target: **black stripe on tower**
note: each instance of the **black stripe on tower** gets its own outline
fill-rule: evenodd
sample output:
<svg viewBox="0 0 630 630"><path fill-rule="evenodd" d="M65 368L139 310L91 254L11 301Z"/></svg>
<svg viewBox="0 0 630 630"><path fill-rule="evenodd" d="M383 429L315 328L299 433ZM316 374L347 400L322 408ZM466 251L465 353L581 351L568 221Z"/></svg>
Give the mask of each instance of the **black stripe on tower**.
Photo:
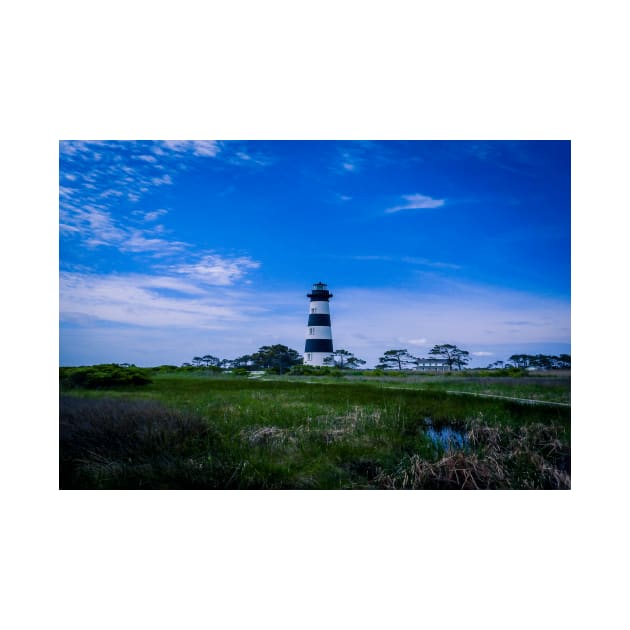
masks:
<svg viewBox="0 0 630 630"><path fill-rule="evenodd" d="M307 294L311 301L327 301L334 296L326 289L313 289L311 293ZM326 286L321 284L320 284L320 286Z"/></svg>
<svg viewBox="0 0 630 630"><path fill-rule="evenodd" d="M308 326L325 326L330 327L331 325L330 314L310 314L308 320Z"/></svg>
<svg viewBox="0 0 630 630"><path fill-rule="evenodd" d="M333 347L331 339L307 339L305 345L305 352L333 352Z"/></svg>

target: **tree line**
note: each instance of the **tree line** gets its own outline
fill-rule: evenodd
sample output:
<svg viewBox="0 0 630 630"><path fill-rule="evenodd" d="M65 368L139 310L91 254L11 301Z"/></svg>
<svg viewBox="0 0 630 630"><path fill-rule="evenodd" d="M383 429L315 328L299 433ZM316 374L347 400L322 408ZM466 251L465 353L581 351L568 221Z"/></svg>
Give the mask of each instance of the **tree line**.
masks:
<svg viewBox="0 0 630 630"><path fill-rule="evenodd" d="M380 357L379 362L376 367L378 369L416 369L428 359L412 356L407 349L393 349L385 351L384 355ZM470 360L470 355L469 351L463 350L452 344L437 344L427 353L434 358L438 359L451 370L455 368L460 370L468 364Z"/></svg>
<svg viewBox="0 0 630 630"><path fill-rule="evenodd" d="M182 364L182 367L204 367L218 370L222 369L231 370L237 369L254 370L275 370L282 374L291 367L302 363L303 359L301 354L297 351L281 344L261 346L254 354L248 354L232 359L221 359L210 354L193 357L192 362Z"/></svg>
<svg viewBox="0 0 630 630"><path fill-rule="evenodd" d="M293 367L303 363L303 356L297 351L281 344L261 346L255 353L243 355L234 359L221 359L212 355L197 356L192 358L192 362L182 364L182 367L204 367L219 370L225 370L244 369L249 371L260 370L272 370L282 374ZM328 367L336 367L341 369L354 368L364 365L366 361L354 356L354 354L344 349L338 349L324 361Z"/></svg>
<svg viewBox="0 0 630 630"><path fill-rule="evenodd" d="M222 370L270 370L282 374L294 367L303 364L302 354L293 349L281 344L261 346L256 352L231 359L223 359L209 354L193 357L191 362L183 363L181 367L203 367L217 371ZM376 369L393 370L410 370L419 369L423 363L432 358L439 359L442 365L450 371L464 369L470 361L470 352L462 349L453 344L436 344L428 352L429 358L414 357L407 349L387 349L379 359ZM538 355L516 354L509 357L509 362L497 361L488 365L486 369L522 368L555 369L570 369L570 355ZM357 357L350 351L343 349L337 349L324 361L327 367L342 369L355 369L365 365L366 361Z"/></svg>
<svg viewBox="0 0 630 630"><path fill-rule="evenodd" d="M501 361L494 362L488 366L489 369L502 368L508 367L544 369L570 369L571 365L571 357L567 354L553 355L535 354L537 355L519 354L515 354L509 357L509 362L505 363Z"/></svg>

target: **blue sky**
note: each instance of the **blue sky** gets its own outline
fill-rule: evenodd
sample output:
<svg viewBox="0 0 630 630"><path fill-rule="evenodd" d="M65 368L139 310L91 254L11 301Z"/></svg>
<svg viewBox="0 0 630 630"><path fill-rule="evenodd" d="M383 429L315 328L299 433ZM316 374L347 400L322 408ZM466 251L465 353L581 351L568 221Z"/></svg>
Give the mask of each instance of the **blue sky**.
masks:
<svg viewBox="0 0 630 630"><path fill-rule="evenodd" d="M404 348L421 357L436 343L454 343L471 352L473 366L482 366L515 353L570 353L570 142L556 141L62 141L60 151L60 364L71 365L128 361L138 365L179 364L204 353L230 359L254 351L261 345L281 342L302 352L308 308L307 292L313 282L326 281L334 295L331 310L334 343L375 364L385 349Z"/></svg>

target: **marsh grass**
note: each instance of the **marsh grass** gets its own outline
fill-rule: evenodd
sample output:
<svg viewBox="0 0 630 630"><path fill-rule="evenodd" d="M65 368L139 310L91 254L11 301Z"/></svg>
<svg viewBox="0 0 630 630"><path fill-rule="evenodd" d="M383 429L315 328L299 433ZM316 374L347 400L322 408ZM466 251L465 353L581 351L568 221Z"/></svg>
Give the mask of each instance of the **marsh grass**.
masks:
<svg viewBox="0 0 630 630"><path fill-rule="evenodd" d="M185 412L167 408L153 401L68 397L61 397L60 436L60 488L140 488L205 487L221 477L220 467L208 465L221 450L220 436L210 424Z"/></svg>
<svg viewBox="0 0 630 630"><path fill-rule="evenodd" d="M405 457L393 472L382 472L373 480L378 486L389 489L570 489L570 448L562 439L557 427L540 424L525 425L517 429L511 427L489 426L476 419L468 424L467 438L470 448L448 450L436 461L430 461L415 454Z"/></svg>
<svg viewBox="0 0 630 630"><path fill-rule="evenodd" d="M464 393L472 393L516 398L550 402L570 403L570 377L563 376L549 377L538 376L514 378L510 377L487 377L471 378L465 377L449 378L439 377L431 381L426 380L420 385L428 391L456 391Z"/></svg>
<svg viewBox="0 0 630 630"><path fill-rule="evenodd" d="M564 488L570 485L570 411L564 408L534 407L506 401L447 395L443 392L385 388L379 384L294 382L289 380L257 381L235 378L158 376L142 389L129 387L97 392L74 390L61 398L60 431L60 487L65 488L331 488ZM447 427L467 433L466 449L444 450L427 436L427 417L436 430Z"/></svg>

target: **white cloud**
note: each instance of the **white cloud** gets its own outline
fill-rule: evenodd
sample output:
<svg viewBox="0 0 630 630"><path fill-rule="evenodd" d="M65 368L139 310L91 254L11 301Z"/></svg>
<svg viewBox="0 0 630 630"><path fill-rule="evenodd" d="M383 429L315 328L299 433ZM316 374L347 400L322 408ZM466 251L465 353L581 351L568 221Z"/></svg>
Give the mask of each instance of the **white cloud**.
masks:
<svg viewBox="0 0 630 630"><path fill-rule="evenodd" d="M63 235L81 238L84 245L91 248L98 247L116 247L119 251L134 253L153 252L165 256L183 251L190 246L185 242L160 238L154 238L149 230L141 230L137 228L125 225L114 218L105 206L89 204L84 207L62 207L60 213L60 230ZM151 214L156 218L167 211L159 210L144 215L145 220L152 220ZM163 232L162 228L152 230L156 232Z"/></svg>
<svg viewBox="0 0 630 630"><path fill-rule="evenodd" d="M76 234L80 232L79 228L75 226L67 225L63 223L60 223L59 228L61 233Z"/></svg>
<svg viewBox="0 0 630 630"><path fill-rule="evenodd" d="M125 238L118 243L118 247L121 252L132 252L136 253L145 252L155 252L162 256L166 256L183 251L189 247L187 243L179 241L173 241L164 239L147 237L146 232L133 229L126 233Z"/></svg>
<svg viewBox="0 0 630 630"><path fill-rule="evenodd" d="M411 257L407 256L401 257L396 257L385 255L356 255L350 257L354 260L367 261L381 261L400 262L412 265L416 265L438 269L447 269L456 270L461 269L461 266L457 264L431 260L426 258L418 257Z"/></svg>
<svg viewBox="0 0 630 630"><path fill-rule="evenodd" d="M272 164L273 160L270 156L259 151L245 150L241 148L237 150L227 145L224 151L224 159L230 163L241 166L258 167L264 167Z"/></svg>
<svg viewBox="0 0 630 630"><path fill-rule="evenodd" d="M219 143L216 141L203 140L201 141L193 141L194 150L193 151L194 155L198 156L207 157L214 157L219 153L220 149Z"/></svg>
<svg viewBox="0 0 630 630"><path fill-rule="evenodd" d="M178 152L184 152L190 149L192 145L192 141L180 140L165 140L160 143L160 146L168 150ZM164 153L160 152L162 154Z"/></svg>
<svg viewBox="0 0 630 630"><path fill-rule="evenodd" d="M154 250L161 246L169 250L180 250L182 244L151 238L151 233L139 234L128 219L128 210L122 205L126 200L136 203L157 187L174 184L177 173L187 169L196 158L214 158L219 156L222 160L239 164L265 165L271 162L268 157L247 151L243 143L222 143L212 140L168 140L160 142L141 141L60 141L60 177L64 184L59 187L60 203L61 233L63 237L81 239L87 247L124 245L123 251L132 252ZM158 210L144 214L145 221L152 222L166 211ZM125 209L117 216L118 207Z"/></svg>
<svg viewBox="0 0 630 630"><path fill-rule="evenodd" d="M475 352L471 352L471 355L480 357L493 356L494 354L494 352L482 351L473 351Z"/></svg>
<svg viewBox="0 0 630 630"><path fill-rule="evenodd" d="M403 257L401 262L417 265L440 269L449 269L456 270L461 269L461 266L456 264L437 261L433 261L429 259L416 257Z"/></svg>
<svg viewBox="0 0 630 630"><path fill-rule="evenodd" d="M62 272L60 276L60 316L62 322L103 321L145 327L196 327L202 329L222 329L236 321L243 320L249 307L239 303L233 298L208 292L193 283L170 277L135 274L103 275ZM178 295L165 295L165 290Z"/></svg>
<svg viewBox="0 0 630 630"><path fill-rule="evenodd" d="M256 269L260 267L260 263L247 257L228 258L213 254L203 256L199 261L189 264L172 265L167 268L169 272L184 275L207 284L223 286L227 286L232 284L243 277L249 269Z"/></svg>
<svg viewBox="0 0 630 630"><path fill-rule="evenodd" d="M173 183L173 181L170 175L168 174L164 174L163 176L159 177L153 177L151 181L153 185L159 186L165 184L169 184L169 185Z"/></svg>
<svg viewBox="0 0 630 630"><path fill-rule="evenodd" d="M365 261L387 261L398 260L390 256L384 255L358 255L356 256L352 256L352 259L356 260Z"/></svg>
<svg viewBox="0 0 630 630"><path fill-rule="evenodd" d="M146 212L143 217L144 221L151 222L168 213L168 210L164 209L158 209L154 211Z"/></svg>
<svg viewBox="0 0 630 630"><path fill-rule="evenodd" d="M445 204L445 200L432 198L432 197L420 194L412 194L410 195L403 195L402 198L407 202L402 204L391 207L385 210L386 213L394 213L405 210L428 209L440 207Z"/></svg>
<svg viewBox="0 0 630 630"><path fill-rule="evenodd" d="M163 150L158 152L163 156L164 150L179 153L189 153L195 156L202 157L214 157L220 152L221 148L217 141L209 140L167 140L159 143L159 147Z"/></svg>
<svg viewBox="0 0 630 630"><path fill-rule="evenodd" d="M336 171L342 173L357 173L363 169L369 157L374 160L374 150L370 151L370 143L359 142L355 141L346 145L346 148L337 150L337 160L335 166Z"/></svg>

